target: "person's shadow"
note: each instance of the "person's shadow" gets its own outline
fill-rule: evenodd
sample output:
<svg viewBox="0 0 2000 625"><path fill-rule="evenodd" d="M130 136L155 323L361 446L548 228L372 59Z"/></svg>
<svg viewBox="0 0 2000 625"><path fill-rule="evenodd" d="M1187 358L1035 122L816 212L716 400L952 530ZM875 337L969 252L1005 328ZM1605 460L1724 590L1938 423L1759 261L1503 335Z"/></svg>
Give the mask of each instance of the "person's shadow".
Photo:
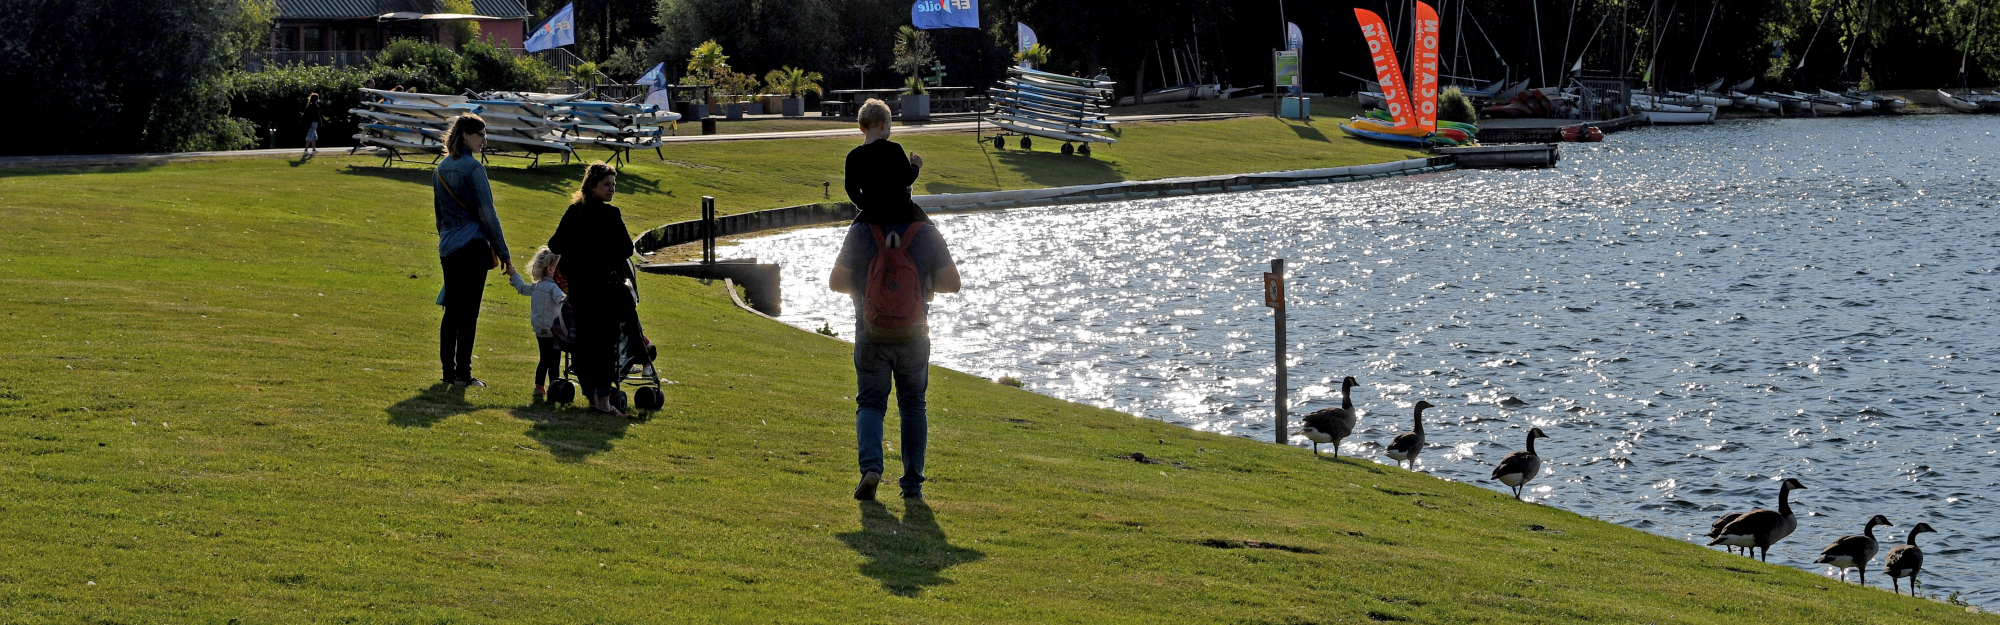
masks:
<svg viewBox="0 0 2000 625"><path fill-rule="evenodd" d="M839 539L870 560L860 566L860 572L879 581L886 590L899 596L915 597L924 587L954 582L939 575L940 571L955 565L977 561L985 557L984 552L951 545L935 520L933 510L921 500L906 500L906 515L900 523L881 503L874 501L860 502L862 530L837 535Z"/></svg>
<svg viewBox="0 0 2000 625"><path fill-rule="evenodd" d="M389 423L400 427L430 427L437 422L455 415L476 411L478 407L472 405L465 400L466 388L444 384L436 384L385 409L390 414Z"/></svg>

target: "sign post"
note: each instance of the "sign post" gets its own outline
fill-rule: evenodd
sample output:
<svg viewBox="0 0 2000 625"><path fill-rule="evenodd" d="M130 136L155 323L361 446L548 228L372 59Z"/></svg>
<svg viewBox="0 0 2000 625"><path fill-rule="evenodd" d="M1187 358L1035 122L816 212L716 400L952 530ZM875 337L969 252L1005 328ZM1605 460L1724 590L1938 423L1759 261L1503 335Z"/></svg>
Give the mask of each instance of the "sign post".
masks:
<svg viewBox="0 0 2000 625"><path fill-rule="evenodd" d="M1286 311L1284 291L1284 259L1272 259L1271 271L1263 274L1265 305L1274 309L1276 348L1276 398L1275 443L1282 445L1288 444L1288 387L1286 357Z"/></svg>

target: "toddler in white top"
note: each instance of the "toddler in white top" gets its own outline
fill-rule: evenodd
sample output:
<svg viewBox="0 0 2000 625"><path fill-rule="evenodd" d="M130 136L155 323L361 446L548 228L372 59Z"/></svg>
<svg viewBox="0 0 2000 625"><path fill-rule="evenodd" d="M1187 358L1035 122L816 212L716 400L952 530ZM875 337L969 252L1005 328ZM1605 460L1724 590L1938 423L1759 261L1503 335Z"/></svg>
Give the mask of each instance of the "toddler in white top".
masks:
<svg viewBox="0 0 2000 625"><path fill-rule="evenodd" d="M560 378L561 356L554 339L554 326L560 322L561 307L566 295L552 278L561 257L545 246L539 249L528 266L528 273L536 281L532 283L525 282L520 273L510 266L507 270L512 285L520 294L531 298L531 324L535 332L540 351L533 395L538 399L546 396L545 380L552 381Z"/></svg>

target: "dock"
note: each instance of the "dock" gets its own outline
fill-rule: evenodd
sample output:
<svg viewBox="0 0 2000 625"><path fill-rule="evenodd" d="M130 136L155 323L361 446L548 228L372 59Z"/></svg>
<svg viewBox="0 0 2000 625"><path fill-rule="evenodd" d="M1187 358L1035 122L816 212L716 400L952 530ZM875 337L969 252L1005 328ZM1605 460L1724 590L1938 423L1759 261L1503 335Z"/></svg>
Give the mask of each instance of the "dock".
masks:
<svg viewBox="0 0 2000 625"><path fill-rule="evenodd" d="M1519 144L1485 145L1458 147L1434 147L1434 153L1453 157L1460 168L1475 169L1553 167L1560 159L1560 152L1556 143L1523 143Z"/></svg>
<svg viewBox="0 0 2000 625"><path fill-rule="evenodd" d="M1643 113L1607 120L1585 120L1534 118L1488 119L1480 121L1478 137L1481 143L1488 144L1523 143L1562 143L1561 129L1578 125L1594 126L1606 133L1648 125Z"/></svg>

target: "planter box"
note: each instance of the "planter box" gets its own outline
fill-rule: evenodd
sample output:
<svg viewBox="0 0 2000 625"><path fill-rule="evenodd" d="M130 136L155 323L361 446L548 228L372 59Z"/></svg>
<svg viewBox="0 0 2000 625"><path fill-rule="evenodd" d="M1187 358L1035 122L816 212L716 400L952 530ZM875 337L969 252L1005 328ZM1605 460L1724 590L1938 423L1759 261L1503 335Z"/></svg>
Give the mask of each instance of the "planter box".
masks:
<svg viewBox="0 0 2000 625"><path fill-rule="evenodd" d="M735 121L739 121L743 118L746 108L746 104L742 103L731 103L724 105L725 115L728 120Z"/></svg>
<svg viewBox="0 0 2000 625"><path fill-rule="evenodd" d="M765 114L765 106L761 98L757 98L747 103L747 114L752 115L761 115Z"/></svg>
<svg viewBox="0 0 2000 625"><path fill-rule="evenodd" d="M804 112L805 98L786 98L782 100L782 110L783 116L790 117L800 117L804 116Z"/></svg>
<svg viewBox="0 0 2000 625"><path fill-rule="evenodd" d="M708 118L710 109L709 105L702 103L691 103L688 107L688 111L685 115L685 119L692 121Z"/></svg>
<svg viewBox="0 0 2000 625"><path fill-rule="evenodd" d="M782 103L787 97L780 95L763 94L756 97L757 102L761 104L763 108L762 110L768 113L775 113L781 111L783 105Z"/></svg>
<svg viewBox="0 0 2000 625"><path fill-rule="evenodd" d="M928 120L930 116L930 94L902 94L900 98L900 118L906 120Z"/></svg>

